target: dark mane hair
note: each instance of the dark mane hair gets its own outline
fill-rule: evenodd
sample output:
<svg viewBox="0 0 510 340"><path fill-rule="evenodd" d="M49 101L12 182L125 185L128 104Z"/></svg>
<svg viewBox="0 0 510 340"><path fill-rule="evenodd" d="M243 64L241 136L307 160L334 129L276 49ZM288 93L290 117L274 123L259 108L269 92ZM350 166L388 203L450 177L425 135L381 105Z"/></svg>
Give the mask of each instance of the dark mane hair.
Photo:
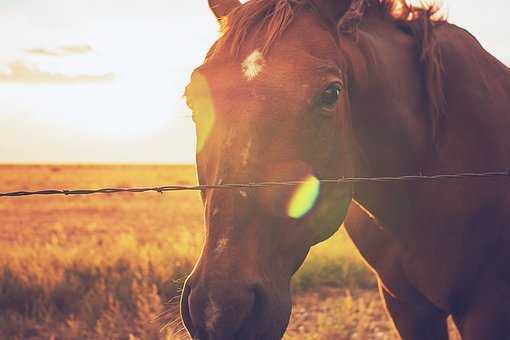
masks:
<svg viewBox="0 0 510 340"><path fill-rule="evenodd" d="M337 25L337 34L355 34L357 27L369 9L377 11L385 18L392 21L403 31L413 36L417 44L418 56L422 65L422 75L428 97L431 114L430 120L433 140L437 144L438 131L443 120L446 102L443 90L441 53L434 35L434 27L445 22L445 18L439 15L440 6L433 4L411 5L405 0L351 0L352 4L357 3L357 8L344 14L344 18ZM226 17L221 21L221 31L224 37L216 43L210 53L226 52L234 56L238 55L242 46L249 34L256 32L262 42L261 53L266 55L292 22L296 11L302 8L307 8L319 14L317 2L321 0L252 0L236 8Z"/></svg>

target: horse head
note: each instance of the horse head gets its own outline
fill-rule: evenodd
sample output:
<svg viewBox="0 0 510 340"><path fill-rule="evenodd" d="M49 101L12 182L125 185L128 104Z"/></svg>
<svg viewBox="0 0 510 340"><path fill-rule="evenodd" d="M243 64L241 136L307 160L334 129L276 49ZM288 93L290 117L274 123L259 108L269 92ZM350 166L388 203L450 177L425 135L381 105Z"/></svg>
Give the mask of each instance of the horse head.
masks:
<svg viewBox="0 0 510 340"><path fill-rule="evenodd" d="M339 29L345 30L361 11L364 1L250 1L243 5L236 0L209 1L209 5L221 23L223 34L208 52L205 62L193 72L185 94L196 124L197 146L196 160L199 184L214 185L257 182L298 181L299 185L275 186L268 188L218 188L203 190L202 197L205 209L205 242L200 258L185 285L181 303L182 318L192 337L198 339L276 339L283 336L291 311L290 278L303 262L311 246L329 238L341 226L352 198L352 186L323 183L321 179L348 177L354 175L352 129L350 101L352 82L363 76L363 65L356 65L356 77L348 77L353 68L346 56L339 52L338 39Z"/></svg>

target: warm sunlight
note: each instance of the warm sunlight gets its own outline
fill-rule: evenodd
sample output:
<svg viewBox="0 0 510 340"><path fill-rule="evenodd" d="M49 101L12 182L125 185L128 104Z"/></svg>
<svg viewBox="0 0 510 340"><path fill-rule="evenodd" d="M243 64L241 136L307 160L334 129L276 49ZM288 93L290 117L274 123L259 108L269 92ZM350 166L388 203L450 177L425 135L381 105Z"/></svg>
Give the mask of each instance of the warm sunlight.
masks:
<svg viewBox="0 0 510 340"><path fill-rule="evenodd" d="M16 129L3 130L1 161L30 163L37 162L193 162L195 150L195 139L191 113L186 106L182 95L192 70L202 62L206 49L216 38L218 30L216 21L206 6L198 2L182 4L160 0L153 0L143 6L113 0L92 5L89 1L76 1L71 5L61 0L53 0L43 3L29 2L9 3L0 13L3 44L0 48L0 101L3 111L0 115L0 125L16 125ZM10 35L11 31L22 31L23 35ZM42 12L47 13L43 18L38 14ZM174 16L177 10L181 16ZM41 154L41 147L47 151Z"/></svg>
<svg viewBox="0 0 510 340"><path fill-rule="evenodd" d="M208 48L218 36L218 24L203 0L197 0L180 3L164 0L151 0L143 3L119 1L51 0L42 2L9 0L0 4L0 105L0 126L17 127L2 130L0 162L36 163L41 162L111 162L190 163L194 161L195 145L195 131L189 111L182 97L184 87L188 82L192 70L201 63ZM509 31L495 25L497 17L503 13L504 3L495 2L491 6L480 9L465 2L451 0L445 2L445 10L453 21L466 27L479 38L483 45L505 62L510 62L510 51L506 43Z"/></svg>
<svg viewBox="0 0 510 340"><path fill-rule="evenodd" d="M216 118L215 107L213 101L210 87L206 77L196 72L192 83L188 90L187 97L188 105L194 110L194 120L196 121L198 129L197 141L196 145L197 152L201 152L205 145L211 132L212 132Z"/></svg>
<svg viewBox="0 0 510 340"><path fill-rule="evenodd" d="M510 153L510 51L509 0L139 0L0 0L0 339L259 340L352 340L357 339L412 340L509 339L510 335L510 203ZM449 22L434 19L444 13Z"/></svg>

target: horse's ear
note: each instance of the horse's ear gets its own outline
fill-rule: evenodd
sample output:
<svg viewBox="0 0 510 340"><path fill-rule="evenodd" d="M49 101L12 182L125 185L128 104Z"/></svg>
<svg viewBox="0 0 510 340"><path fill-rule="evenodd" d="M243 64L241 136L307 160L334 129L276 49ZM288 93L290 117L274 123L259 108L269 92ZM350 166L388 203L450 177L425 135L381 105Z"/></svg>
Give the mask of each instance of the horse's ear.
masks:
<svg viewBox="0 0 510 340"><path fill-rule="evenodd" d="M314 3L324 17L328 18L335 27L338 33L351 32L356 23L362 16L364 12L366 4L366 0L313 0Z"/></svg>
<svg viewBox="0 0 510 340"><path fill-rule="evenodd" d="M350 33L356 30L356 26L360 21L364 14L367 4L366 0L352 0L352 1L347 11L345 12L337 23L337 32L342 33Z"/></svg>
<svg viewBox="0 0 510 340"><path fill-rule="evenodd" d="M241 5L241 2L238 0L208 0L209 6L212 11L218 20L226 16L235 8Z"/></svg>

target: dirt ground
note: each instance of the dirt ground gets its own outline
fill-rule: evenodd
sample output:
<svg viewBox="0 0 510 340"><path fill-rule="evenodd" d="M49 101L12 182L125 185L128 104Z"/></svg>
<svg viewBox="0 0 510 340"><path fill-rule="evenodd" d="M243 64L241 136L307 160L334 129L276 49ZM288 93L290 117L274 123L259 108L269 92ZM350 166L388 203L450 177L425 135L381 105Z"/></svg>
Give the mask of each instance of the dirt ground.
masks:
<svg viewBox="0 0 510 340"><path fill-rule="evenodd" d="M390 319L386 314L383 303L377 291L371 290L320 289L322 290L300 294L295 298L292 316L287 332L284 338L286 340L323 340L327 339L346 340L354 339L367 340L398 340L399 338ZM449 319L450 340L461 340L453 323Z"/></svg>

